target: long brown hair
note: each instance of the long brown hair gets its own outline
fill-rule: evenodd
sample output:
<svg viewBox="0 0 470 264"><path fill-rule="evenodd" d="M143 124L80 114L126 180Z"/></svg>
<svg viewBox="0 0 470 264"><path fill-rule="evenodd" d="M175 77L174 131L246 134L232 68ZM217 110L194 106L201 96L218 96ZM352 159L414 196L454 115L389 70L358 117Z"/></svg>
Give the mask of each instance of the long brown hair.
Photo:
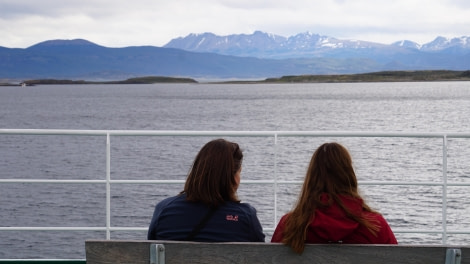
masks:
<svg viewBox="0 0 470 264"><path fill-rule="evenodd" d="M380 227L372 220L360 215L356 215L350 212L341 201L340 196L356 198L361 198L358 192L358 185L356 176L354 171L350 154L343 146L337 143L325 143L319 147L314 153L311 159L305 178L303 186L296 205L287 218L283 235L283 243L290 246L296 253L303 253L309 225L314 218L315 211L318 207L325 206L321 201L320 198L323 193L328 194L329 199L328 204L336 203L343 209L347 216L367 227L375 236ZM363 209L370 212L374 211L364 202Z"/></svg>
<svg viewBox="0 0 470 264"><path fill-rule="evenodd" d="M188 201L193 201L202 202L214 207L221 205L226 201L230 201L239 202L237 195L236 196L237 183L235 179L235 175L241 167L243 158L243 154L238 144L222 139L215 139L205 144L196 156L189 173L182 193L186 193Z"/></svg>

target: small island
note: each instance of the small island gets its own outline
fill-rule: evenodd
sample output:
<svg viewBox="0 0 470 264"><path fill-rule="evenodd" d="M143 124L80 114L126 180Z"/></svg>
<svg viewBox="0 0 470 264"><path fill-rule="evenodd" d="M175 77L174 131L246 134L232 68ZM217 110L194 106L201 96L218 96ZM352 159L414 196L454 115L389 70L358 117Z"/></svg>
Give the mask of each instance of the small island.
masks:
<svg viewBox="0 0 470 264"><path fill-rule="evenodd" d="M197 81L193 79L189 78L182 78L159 76L147 76L143 77L130 78L125 80L119 81L88 81L82 80L52 79L48 79L26 80L19 84L0 84L2 86L24 86L45 85L49 85L53 84L62 85L87 84L144 84L167 83L197 83Z"/></svg>

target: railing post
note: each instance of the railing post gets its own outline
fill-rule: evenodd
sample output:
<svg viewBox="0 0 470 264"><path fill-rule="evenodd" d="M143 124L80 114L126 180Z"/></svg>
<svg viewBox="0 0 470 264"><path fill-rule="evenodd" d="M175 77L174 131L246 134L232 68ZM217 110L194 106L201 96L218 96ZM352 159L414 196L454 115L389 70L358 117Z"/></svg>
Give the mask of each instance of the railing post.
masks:
<svg viewBox="0 0 470 264"><path fill-rule="evenodd" d="M272 226L276 227L277 221L277 199L278 187L277 168L277 154L278 150L277 143L277 133L275 133L274 136L274 225Z"/></svg>
<svg viewBox="0 0 470 264"><path fill-rule="evenodd" d="M150 264L165 264L165 248L164 244L151 244L150 247Z"/></svg>
<svg viewBox="0 0 470 264"><path fill-rule="evenodd" d="M444 135L443 138L443 184L442 189L443 187L442 194L442 226L443 230L442 237L442 243L445 245L447 242L447 189L447 135Z"/></svg>
<svg viewBox="0 0 470 264"><path fill-rule="evenodd" d="M451 248L447 249L446 254L445 264L460 264L462 256L461 249L449 249Z"/></svg>
<svg viewBox="0 0 470 264"><path fill-rule="evenodd" d="M109 131L106 135L106 239L109 240L110 238L111 215L111 208L110 210L111 202L110 196L111 198L110 189L110 179L111 181L110 172L111 165L110 148L110 134Z"/></svg>

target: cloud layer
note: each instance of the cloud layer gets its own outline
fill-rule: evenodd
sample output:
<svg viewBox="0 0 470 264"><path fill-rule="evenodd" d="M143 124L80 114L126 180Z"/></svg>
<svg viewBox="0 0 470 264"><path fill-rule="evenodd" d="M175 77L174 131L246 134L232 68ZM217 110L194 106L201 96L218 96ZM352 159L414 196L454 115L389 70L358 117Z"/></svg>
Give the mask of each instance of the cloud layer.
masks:
<svg viewBox="0 0 470 264"><path fill-rule="evenodd" d="M43 0L39 1L21 0L1 0L0 5L0 46L24 48L45 40L83 38L107 47L142 46L142 45L163 46L174 38L194 33L212 32L218 35L241 34L250 34L258 30L287 37L306 31L323 35L346 39L358 39L386 43L407 39L415 41L421 44L431 41L437 36L456 37L470 35L470 1L462 0L399 0L395 1L369 0L293 0L289 1L279 0L266 1L262 0L142 0L125 1L105 0Z"/></svg>

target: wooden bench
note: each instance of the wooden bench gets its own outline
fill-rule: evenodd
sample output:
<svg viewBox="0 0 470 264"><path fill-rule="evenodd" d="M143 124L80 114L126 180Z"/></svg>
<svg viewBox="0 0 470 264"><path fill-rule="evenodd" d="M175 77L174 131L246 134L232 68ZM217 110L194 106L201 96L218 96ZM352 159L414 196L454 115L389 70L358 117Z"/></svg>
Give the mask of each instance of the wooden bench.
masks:
<svg viewBox="0 0 470 264"><path fill-rule="evenodd" d="M210 243L167 241L147 241L97 240L87 240L85 244L87 264L162 264L185 263L212 263L216 264L235 263L274 263L347 264L389 264L393 263L402 264L420 264L470 264L470 246L454 246L416 245L368 245L322 244L306 245L305 251L300 255L293 252L289 247L276 243Z"/></svg>

